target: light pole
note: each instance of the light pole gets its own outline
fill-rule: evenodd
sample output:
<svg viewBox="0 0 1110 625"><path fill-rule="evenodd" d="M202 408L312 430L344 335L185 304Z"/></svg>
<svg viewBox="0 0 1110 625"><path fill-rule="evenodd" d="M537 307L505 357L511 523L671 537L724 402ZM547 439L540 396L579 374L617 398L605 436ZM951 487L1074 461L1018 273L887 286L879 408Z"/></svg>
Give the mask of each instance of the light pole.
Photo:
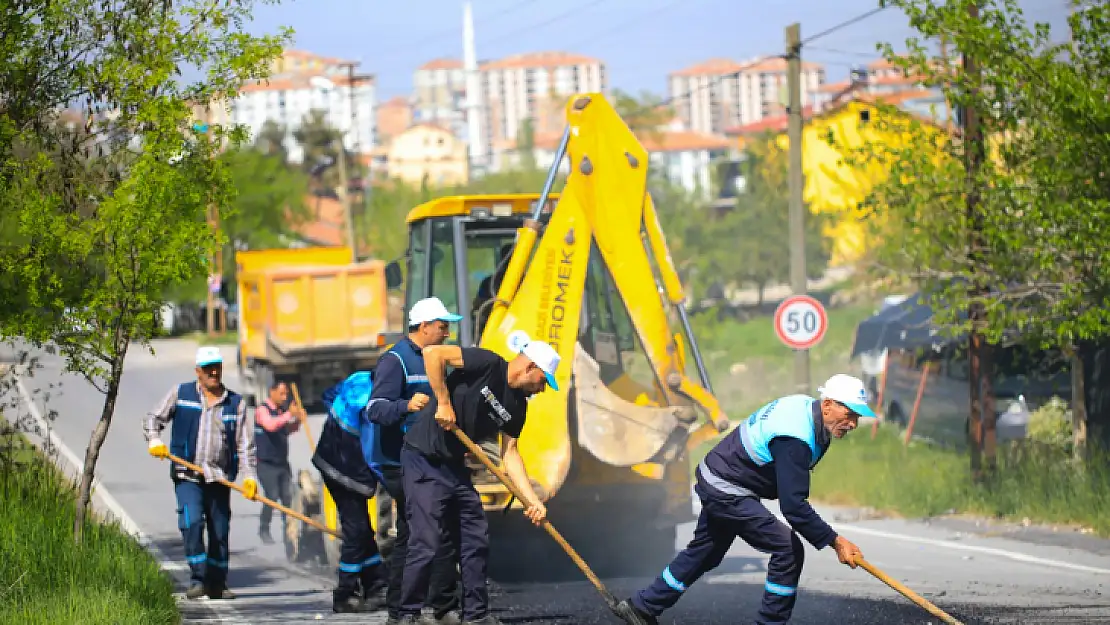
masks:
<svg viewBox="0 0 1110 625"><path fill-rule="evenodd" d="M339 193L341 204L344 210L345 222L348 244L351 250L352 262L357 262L358 256L351 204L348 191L348 173L345 148L341 136L336 140L338 144L337 149L338 153L337 157L340 179L340 188ZM335 84L329 79L323 76L315 76L310 79L310 83L313 87L329 93L335 89Z"/></svg>

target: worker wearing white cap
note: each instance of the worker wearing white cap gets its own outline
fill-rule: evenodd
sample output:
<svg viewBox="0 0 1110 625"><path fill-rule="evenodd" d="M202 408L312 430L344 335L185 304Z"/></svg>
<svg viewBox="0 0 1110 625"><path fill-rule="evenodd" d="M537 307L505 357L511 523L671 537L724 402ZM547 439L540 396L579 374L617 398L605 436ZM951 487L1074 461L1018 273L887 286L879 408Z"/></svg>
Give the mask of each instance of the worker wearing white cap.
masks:
<svg viewBox="0 0 1110 625"><path fill-rule="evenodd" d="M195 360L196 380L175 385L143 422L150 455L163 459L172 454L203 469L202 475L171 462L171 473L178 505L178 525L184 538L186 559L192 572L192 582L186 593L189 598L199 598L205 594L214 599L234 599L226 584L229 562L230 488L218 482L222 479L233 481L241 474L244 495L253 500L257 492L256 465L254 435L246 416L246 403L239 394L227 388L222 382L223 360L218 347L204 346L197 350ZM169 447L159 437L167 425L172 425ZM204 536L205 527L209 527L206 551Z"/></svg>
<svg viewBox="0 0 1110 625"><path fill-rule="evenodd" d="M761 407L722 439L706 456L697 468L695 490L702 502L701 511L692 541L681 551L654 582L617 606L617 612L629 625L655 625L662 612L673 606L697 579L720 564L737 536L759 551L770 554L761 610L755 622L759 625L789 622L794 607L805 551L799 535L819 550L831 545L842 563L854 568L861 554L857 546L836 533L809 505L810 472L826 452L833 438L841 438L857 427L859 416L873 417L864 385L858 378L837 373L818 389L820 400L801 394L782 397ZM760 503L760 499L779 499L779 507L789 526L783 523Z"/></svg>
<svg viewBox="0 0 1110 625"><path fill-rule="evenodd" d="M509 336L508 346L517 356L507 361L490 350L444 345L424 348L425 368L432 396L406 434L401 459L410 533L406 563L403 575L399 624L416 624L429 586L429 577L444 525L458 532L463 595L462 612L464 625L500 625L500 621L490 613L487 582L488 528L482 503L464 460L467 449L450 430L458 427L473 440L485 440L500 432L502 439L502 467L524 497L525 515L537 525L546 517L546 509L531 485L516 443L525 425L528 397L547 388L558 389L556 376L561 358L549 344L529 339L525 333L518 331ZM448 365L456 369L448 376L445 371Z"/></svg>

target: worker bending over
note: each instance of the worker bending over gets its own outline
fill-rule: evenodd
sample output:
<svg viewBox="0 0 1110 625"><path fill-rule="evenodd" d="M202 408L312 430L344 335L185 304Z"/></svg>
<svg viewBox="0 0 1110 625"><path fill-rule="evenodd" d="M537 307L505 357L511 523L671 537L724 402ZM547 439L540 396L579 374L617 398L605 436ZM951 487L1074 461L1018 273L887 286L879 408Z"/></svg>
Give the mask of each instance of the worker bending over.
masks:
<svg viewBox="0 0 1110 625"><path fill-rule="evenodd" d="M369 464L369 423L365 418L365 407L369 400L371 390L370 373L356 372L325 393L324 400L329 406L328 417L325 421L312 459L336 505L342 542L337 574L338 582L333 594L333 611L337 613L354 613L380 610L385 604L385 582L381 558L370 521L368 505L379 483Z"/></svg>
<svg viewBox="0 0 1110 625"><path fill-rule="evenodd" d="M258 465L257 470L265 496L288 507L292 504L292 484L288 437L300 428L300 419L305 417L298 406L290 409L288 385L280 380L270 384L268 398L255 409L255 439ZM259 536L264 544L274 543L270 529L273 511L269 505L263 505L259 517ZM282 513L283 529L287 523L286 514Z"/></svg>
<svg viewBox="0 0 1110 625"><path fill-rule="evenodd" d="M144 432L150 455L165 459L171 454L200 467L204 472L200 474L176 463L171 463L171 474L177 502L178 524L184 540L185 553L191 572L191 582L185 595L192 600L207 594L211 599L231 599L235 597L226 584L229 562L230 488L218 482L222 479L234 481L241 468L243 475L243 494L253 500L257 494L256 466L254 438L246 416L246 404L240 395L222 384L223 361L218 347L200 347L196 353L195 366L196 380L175 385L144 421ZM169 447L160 438L161 433L172 422ZM207 526L208 544L206 550L204 533Z"/></svg>
<svg viewBox="0 0 1110 625"><path fill-rule="evenodd" d="M380 360L374 372L372 393L367 408L368 417L377 430L371 465L389 494L397 504L396 536L390 556L389 587L387 593L388 625L400 622L401 590L410 532L405 512L406 498L402 477L401 451L405 435L418 413L428 402L433 392L425 372L423 349L443 344L450 335L450 324L461 320L461 316L449 312L439 298L433 297L417 301L408 312L408 336L390 348ZM455 546L453 537L443 531L439 548L431 565L430 584L428 602L433 610L435 625L457 625L462 621L456 611L459 604Z"/></svg>
<svg viewBox="0 0 1110 625"><path fill-rule="evenodd" d="M437 553L443 524L460 537L460 564L463 590L462 611L465 625L500 625L500 621L490 613L487 581L488 527L482 503L464 459L467 449L451 430L458 427L474 441L502 434L502 467L527 501L525 513L532 522L540 525L547 511L532 488L516 443L525 423L528 397L550 386L557 389L554 375L561 359L549 344L529 340L521 331L510 336L510 345L518 355L509 362L488 349L441 346L424 348L426 371L433 395L407 433L401 455L410 534L406 567L402 578L401 624L414 624L425 601L432 561ZM448 365L456 368L446 376Z"/></svg>
<svg viewBox="0 0 1110 625"><path fill-rule="evenodd" d="M617 611L627 623L656 625L656 617L675 604L694 582L721 563L736 536L770 557L758 625L788 622L793 610L805 552L798 533L819 550L832 544L841 562L853 568L861 554L857 546L836 533L809 505L810 472L823 456L834 438L841 438L857 426L860 415L873 417L861 380L840 374L832 376L820 390L820 401L802 394L783 397L763 406L717 444L697 467L695 491L703 504L693 538L654 582L618 605ZM789 527L777 519L759 500L776 499Z"/></svg>

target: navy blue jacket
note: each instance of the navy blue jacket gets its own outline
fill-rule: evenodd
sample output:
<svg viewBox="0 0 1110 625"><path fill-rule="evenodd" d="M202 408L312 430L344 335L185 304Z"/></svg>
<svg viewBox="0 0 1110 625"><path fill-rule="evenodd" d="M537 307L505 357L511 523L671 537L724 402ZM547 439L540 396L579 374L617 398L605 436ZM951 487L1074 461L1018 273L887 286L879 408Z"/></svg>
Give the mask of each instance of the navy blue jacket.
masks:
<svg viewBox="0 0 1110 625"><path fill-rule="evenodd" d="M407 337L399 341L380 359L374 372L374 384L370 400L366 408L368 420L377 427L377 442L370 465L376 470L383 466L400 466L400 453L405 433L415 420L418 413L408 411L408 403L416 393L423 393L431 397L433 393L428 382L421 348Z"/></svg>

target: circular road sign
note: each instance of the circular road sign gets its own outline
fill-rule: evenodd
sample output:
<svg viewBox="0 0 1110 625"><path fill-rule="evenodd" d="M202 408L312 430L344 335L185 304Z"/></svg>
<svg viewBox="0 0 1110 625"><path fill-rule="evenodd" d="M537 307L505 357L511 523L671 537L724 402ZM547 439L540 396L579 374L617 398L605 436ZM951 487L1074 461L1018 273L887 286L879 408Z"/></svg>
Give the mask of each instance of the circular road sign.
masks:
<svg viewBox="0 0 1110 625"><path fill-rule="evenodd" d="M822 304L814 298L806 295L796 295L787 298L778 307L774 316L774 325L776 334L785 345L794 349L808 349L819 343L823 338L828 326L827 314Z"/></svg>

